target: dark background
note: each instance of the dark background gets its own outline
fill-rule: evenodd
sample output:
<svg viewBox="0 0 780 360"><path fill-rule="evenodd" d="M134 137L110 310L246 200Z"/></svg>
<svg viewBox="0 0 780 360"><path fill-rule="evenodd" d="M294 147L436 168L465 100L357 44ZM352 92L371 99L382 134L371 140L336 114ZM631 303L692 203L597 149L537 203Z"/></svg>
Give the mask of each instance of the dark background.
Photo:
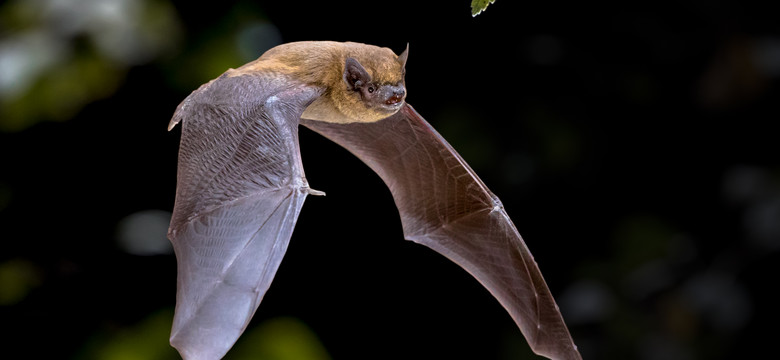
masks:
<svg viewBox="0 0 780 360"><path fill-rule="evenodd" d="M202 83L255 58L277 43L301 40L355 41L390 47L398 53L411 44L407 73L408 100L453 145L500 198L531 249L585 359L721 359L761 357L775 353L780 248L780 168L777 125L780 108L780 26L769 2L706 1L642 2L638 3L499 0L477 18L471 18L468 1L333 1L303 2L228 0L208 3L164 0L32 2L16 0L0 3L0 155L0 324L3 358L176 359L167 342L175 295L175 259L166 246L165 232L174 200L179 129L164 131L177 104ZM301 127L301 150L309 184L328 196L308 198L281 269L232 358L329 358L486 359L535 359L509 316L481 285L454 264L426 248L404 240L390 193L374 173L345 150ZM293 346L320 348L320 355L266 355L286 340ZM281 341L275 338L279 318L299 326Z"/></svg>

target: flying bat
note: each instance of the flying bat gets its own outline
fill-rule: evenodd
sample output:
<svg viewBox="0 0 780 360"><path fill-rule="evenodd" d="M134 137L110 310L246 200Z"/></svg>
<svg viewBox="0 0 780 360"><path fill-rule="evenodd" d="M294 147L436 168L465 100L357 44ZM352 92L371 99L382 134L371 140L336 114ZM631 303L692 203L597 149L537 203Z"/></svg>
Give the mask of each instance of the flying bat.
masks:
<svg viewBox="0 0 780 360"><path fill-rule="evenodd" d="M305 196L324 194L310 188L304 175L298 141L299 123L343 146L373 169L390 189L402 221L405 238L435 250L461 266L483 284L511 315L535 353L553 359L581 359L557 306L529 250L500 202L452 147L406 102L405 69L409 47L398 56L390 49L357 43L321 42L295 42L274 47L253 62L228 71L194 91L177 107L168 129L182 122L175 204L168 235L174 247L178 265L176 305L170 341L184 359L218 359L224 356L244 331L270 285L285 253Z"/></svg>

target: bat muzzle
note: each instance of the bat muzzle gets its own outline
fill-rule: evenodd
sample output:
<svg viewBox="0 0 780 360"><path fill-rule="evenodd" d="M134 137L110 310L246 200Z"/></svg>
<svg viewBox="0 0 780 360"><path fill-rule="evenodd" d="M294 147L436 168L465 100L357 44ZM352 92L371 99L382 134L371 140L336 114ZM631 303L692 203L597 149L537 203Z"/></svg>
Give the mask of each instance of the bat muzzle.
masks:
<svg viewBox="0 0 780 360"><path fill-rule="evenodd" d="M385 105L393 105L401 103L404 99L406 94L405 89L402 85L400 86L385 86L386 94L386 98Z"/></svg>

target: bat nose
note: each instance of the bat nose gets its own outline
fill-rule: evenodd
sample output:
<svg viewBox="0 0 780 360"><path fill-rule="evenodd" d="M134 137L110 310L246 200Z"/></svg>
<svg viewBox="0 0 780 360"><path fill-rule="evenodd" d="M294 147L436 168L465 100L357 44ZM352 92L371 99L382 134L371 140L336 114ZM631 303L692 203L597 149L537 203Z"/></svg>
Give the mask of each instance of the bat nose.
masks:
<svg viewBox="0 0 780 360"><path fill-rule="evenodd" d="M394 90L391 96L387 99L386 103L389 105L393 105L403 101L405 93L405 89L401 88L397 89Z"/></svg>

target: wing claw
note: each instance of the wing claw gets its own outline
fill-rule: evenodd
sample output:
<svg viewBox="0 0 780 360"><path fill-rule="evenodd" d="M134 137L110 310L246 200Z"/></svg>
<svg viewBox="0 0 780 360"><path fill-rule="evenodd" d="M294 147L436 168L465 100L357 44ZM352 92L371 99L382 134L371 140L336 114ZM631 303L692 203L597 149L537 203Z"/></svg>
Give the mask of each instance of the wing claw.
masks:
<svg viewBox="0 0 780 360"><path fill-rule="evenodd" d="M326 196L326 193L323 191L316 190L311 188L307 188L306 190L308 193L308 194L316 196Z"/></svg>

